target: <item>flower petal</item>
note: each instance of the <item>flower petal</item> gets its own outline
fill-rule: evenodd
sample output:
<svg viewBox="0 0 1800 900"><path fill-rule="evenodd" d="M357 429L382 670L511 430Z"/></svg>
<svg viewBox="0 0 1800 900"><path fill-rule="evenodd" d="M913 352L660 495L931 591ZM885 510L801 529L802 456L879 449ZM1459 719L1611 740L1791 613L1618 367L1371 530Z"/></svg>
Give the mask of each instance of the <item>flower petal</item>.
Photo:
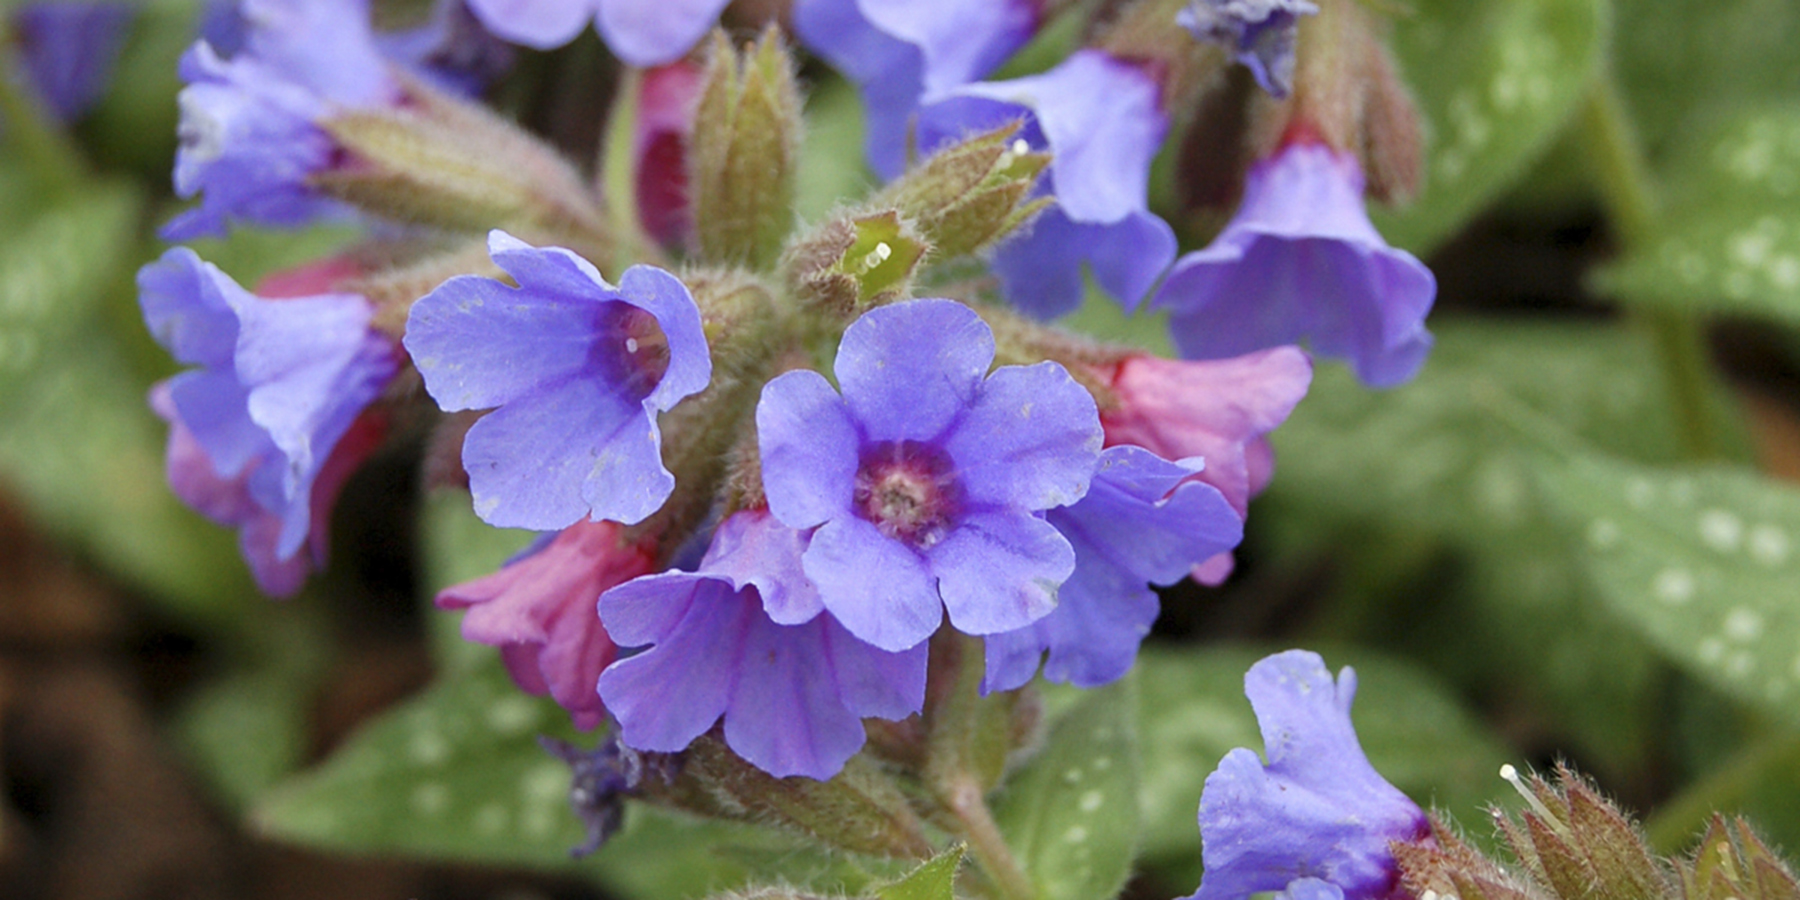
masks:
<svg viewBox="0 0 1800 900"><path fill-rule="evenodd" d="M881 534L873 525L852 515L844 515L819 528L802 558L807 577L816 585L826 607L850 633L882 650L897 652L911 648L929 637L943 619L942 604L932 572L916 553L904 545Z"/></svg>
<svg viewBox="0 0 1800 900"><path fill-rule="evenodd" d="M931 573L937 577L939 589L953 626L967 634L982 635L1015 630L1044 617L1055 608L1058 587L1071 575L1075 561L1073 549L1065 538L1043 519L1009 510L967 515L957 528L927 552Z"/></svg>

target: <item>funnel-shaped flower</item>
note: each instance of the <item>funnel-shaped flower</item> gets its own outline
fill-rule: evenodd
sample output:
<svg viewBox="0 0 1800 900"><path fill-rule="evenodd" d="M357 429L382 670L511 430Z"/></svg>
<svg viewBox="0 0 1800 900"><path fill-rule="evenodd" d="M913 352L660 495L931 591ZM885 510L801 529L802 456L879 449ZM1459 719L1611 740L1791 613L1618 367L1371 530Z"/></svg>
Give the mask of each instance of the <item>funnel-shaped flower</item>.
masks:
<svg viewBox="0 0 1800 900"><path fill-rule="evenodd" d="M308 177L333 165L336 144L317 124L335 110L381 106L397 102L401 93L378 49L370 26L366 0L244 0L243 11L248 30L243 51L225 60L205 40L194 45L180 61L180 75L187 84L180 95L180 144L174 172L175 193L185 198L203 193L200 206L181 214L162 229L163 237L175 240L222 233L228 218L273 225L296 225L343 208L310 189Z"/></svg>
<svg viewBox="0 0 1800 900"><path fill-rule="evenodd" d="M622 542L622 528L614 522L577 522L492 574L442 590L434 602L442 609L467 609L461 628L464 639L501 648L502 659L516 684L530 694L548 695L570 712L576 727L585 730L600 726L606 713L595 687L601 672L617 658L617 648L600 621L593 605L603 591L652 570L655 556L649 547Z"/></svg>
<svg viewBox="0 0 1800 900"><path fill-rule="evenodd" d="M1425 813L1373 769L1360 747L1349 714L1356 686L1354 671L1345 668L1335 683L1318 654L1294 649L1261 660L1246 674L1245 687L1263 734L1267 764L1248 748L1233 749L1206 780L1199 813L1205 872L1193 900L1237 900L1259 892L1290 890L1295 900L1331 894L1320 885L1301 883L1314 878L1336 888L1345 900L1384 900L1395 895L1400 877L1389 842L1419 840L1431 832Z"/></svg>
<svg viewBox="0 0 1800 900"><path fill-rule="evenodd" d="M1041 620L1020 630L987 637L985 691L1010 690L1028 682L1045 652L1044 677L1086 688L1108 683L1126 674L1159 612L1158 599L1146 584L1170 585L1185 577L1193 566L1235 547L1242 538L1243 521L1214 486L1192 479L1202 467L1197 459L1169 462L1142 448L1123 444L1102 452L1089 493L1073 505L1048 511L1046 518L1074 545L1075 570L1059 591L1057 607Z"/></svg>
<svg viewBox="0 0 1800 900"><path fill-rule="evenodd" d="M772 775L832 778L865 742L862 717L898 719L918 711L923 705L927 652L923 642L899 652L888 652L859 641L820 606L816 592L800 568L807 536L779 523L765 509L737 513L721 524L698 571L645 576L610 590L600 600L600 613L613 637L624 646L655 645L608 668L598 682L604 702L620 722L622 741L639 750L678 752L722 718L725 741L738 755Z"/></svg>
<svg viewBox="0 0 1800 900"><path fill-rule="evenodd" d="M1280 347L1228 360L1206 361L1177 361L1144 355L1127 357L1111 375L1110 385L1119 403L1102 415L1107 445L1130 444L1144 447L1169 460L1200 456L1206 463L1198 478L1218 488L1240 516L1246 511L1249 498L1268 485L1274 457L1265 437L1285 420L1307 392L1312 376L1312 363L1305 353L1293 347Z"/></svg>
<svg viewBox="0 0 1800 900"><path fill-rule="evenodd" d="M153 336L181 362L197 366L158 385L152 404L173 426L170 447L170 480L184 500L216 520L245 528L245 551L266 591L290 594L306 567L283 568L313 536L315 557L323 552L322 524L313 518L328 509L338 483L373 446L359 439L354 460L338 459L331 480L323 476L340 443L399 368L394 343L369 327L373 311L365 297L353 294L324 294L277 299L257 297L186 248L175 248L138 273L141 309ZM322 491L320 481L335 482Z"/></svg>
<svg viewBox="0 0 1800 900"><path fill-rule="evenodd" d="M634 524L657 510L673 490L674 477L663 465L656 415L707 386L712 368L697 306L684 285L667 271L642 265L627 269L618 287L608 284L591 264L566 249L534 247L497 230L489 236L489 255L519 286L515 288L490 278L459 275L413 304L404 341L433 398L447 411L493 409L469 429L462 451L477 514L496 526L556 531L584 518Z"/></svg>
<svg viewBox="0 0 1800 900"><path fill-rule="evenodd" d="M1018 139L1029 149L1052 154L1048 188L1057 205L1040 216L1032 228L998 249L995 262L1006 299L1033 316L1049 319L1073 310L1082 300L1082 267L1090 267L1098 283L1129 307L1135 306L1173 258L1177 244L1168 225L1147 211L1147 184L1150 164L1168 127L1155 77L1142 67L1096 50L1080 50L1048 72L1012 80L965 85L930 101L919 113L917 130L920 152L927 154L966 135L1023 120Z"/></svg>
<svg viewBox="0 0 1800 900"><path fill-rule="evenodd" d="M1170 310L1172 338L1184 357L1217 360L1304 340L1316 354L1345 358L1365 383L1380 388L1408 381L1422 365L1432 340L1423 323L1435 297L1435 279L1414 256L1388 246L1370 223L1363 204L1363 175L1355 158L1315 143L1290 144L1250 170L1241 208L1212 245L1178 259L1151 305Z"/></svg>
<svg viewBox="0 0 1800 900"><path fill-rule="evenodd" d="M671 62L688 52L713 24L730 0L467 0L468 6L489 30L508 41L540 49L550 49L570 42L592 22L613 54L632 66L645 67Z"/></svg>
<svg viewBox="0 0 1800 900"><path fill-rule="evenodd" d="M840 344L834 367L842 395L815 371L790 371L767 384L756 414L764 482L771 512L790 528L817 528L804 555L804 568L826 607L856 637L893 652L915 646L937 629L946 608L953 626L969 634L990 634L1025 627L1054 608L1056 587L1072 572L1075 556L1069 542L1041 517L1042 511L1075 502L1087 492L1102 438L1092 397L1060 366L1049 362L988 372L995 350L992 332L974 311L954 301L928 298L877 308L850 325Z"/></svg>

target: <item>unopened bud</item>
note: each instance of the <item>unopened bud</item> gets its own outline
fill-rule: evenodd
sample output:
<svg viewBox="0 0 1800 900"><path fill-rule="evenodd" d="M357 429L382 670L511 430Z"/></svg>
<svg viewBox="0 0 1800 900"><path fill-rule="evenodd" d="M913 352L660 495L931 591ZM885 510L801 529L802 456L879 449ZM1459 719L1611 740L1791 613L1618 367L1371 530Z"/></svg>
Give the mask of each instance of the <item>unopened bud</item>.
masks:
<svg viewBox="0 0 1800 900"><path fill-rule="evenodd" d="M806 302L848 319L869 308L905 298L909 293L913 275L932 245L898 210L890 209L858 216L845 215L831 220L789 249L782 263L793 291Z"/></svg>
<svg viewBox="0 0 1800 900"><path fill-rule="evenodd" d="M1006 237L1051 203L1047 198L1029 199L1033 186L1050 161L1049 154L1031 152L1026 142L1016 136L1017 122L938 151L871 200L873 205L894 207L913 224L941 257L950 258L974 253Z"/></svg>
<svg viewBox="0 0 1800 900"><path fill-rule="evenodd" d="M436 92L420 82L407 85L408 105L342 112L319 123L347 154L347 161L309 177L315 189L386 218L483 233L495 227L523 231L541 230L572 238L561 242L588 248L607 243L605 226L595 200L578 174L556 152L483 108Z"/></svg>
<svg viewBox="0 0 1800 900"><path fill-rule="evenodd" d="M715 32L691 137L689 186L692 193L695 238L700 256L710 262L737 263L759 270L771 270L792 227L796 169L801 128L801 103L793 72L794 63L773 26L741 53L734 50L722 32Z"/></svg>

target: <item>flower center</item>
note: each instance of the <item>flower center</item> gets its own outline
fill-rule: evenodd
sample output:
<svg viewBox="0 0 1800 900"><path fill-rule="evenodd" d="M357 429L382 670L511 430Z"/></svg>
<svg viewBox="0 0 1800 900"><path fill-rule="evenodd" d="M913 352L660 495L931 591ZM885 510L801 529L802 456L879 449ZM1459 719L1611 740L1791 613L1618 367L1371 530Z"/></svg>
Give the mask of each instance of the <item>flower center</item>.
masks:
<svg viewBox="0 0 1800 900"><path fill-rule="evenodd" d="M627 388L627 393L640 398L651 393L666 373L670 360L669 342L651 313L614 300L615 309L609 312L614 317L606 329L606 337L595 345L595 353L610 359L610 364L602 363L605 369L616 373L614 377Z"/></svg>
<svg viewBox="0 0 1800 900"><path fill-rule="evenodd" d="M961 506L962 494L951 459L938 448L915 440L880 442L863 452L855 482L854 509L886 536L924 550L946 536Z"/></svg>

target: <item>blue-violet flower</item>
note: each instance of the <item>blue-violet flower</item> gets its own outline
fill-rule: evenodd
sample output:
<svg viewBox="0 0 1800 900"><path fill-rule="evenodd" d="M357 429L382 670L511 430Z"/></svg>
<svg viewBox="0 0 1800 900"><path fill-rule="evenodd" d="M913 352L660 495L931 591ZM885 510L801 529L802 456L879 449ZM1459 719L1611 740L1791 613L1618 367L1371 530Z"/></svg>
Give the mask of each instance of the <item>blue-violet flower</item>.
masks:
<svg viewBox="0 0 1800 900"><path fill-rule="evenodd" d="M656 415L707 386L712 368L698 308L685 286L667 271L641 264L626 270L618 287L608 284L590 263L564 248L536 248L498 230L489 234L489 255L519 286L473 275L455 276L413 304L404 342L431 395L445 411L493 409L470 428L462 450L477 514L493 525L556 531L584 518L634 524L657 510L673 490L674 476L663 466Z"/></svg>
<svg viewBox="0 0 1800 900"><path fill-rule="evenodd" d="M570 42L592 21L610 50L624 62L642 68L671 62L686 54L713 24L729 0L467 0L468 6L489 30L506 40L540 49L550 49Z"/></svg>
<svg viewBox="0 0 1800 900"><path fill-rule="evenodd" d="M1268 760L1266 766L1252 749L1234 748L1206 780L1199 811L1204 867L1202 882L1191 900L1236 900L1260 892L1287 890L1294 899L1325 900L1340 892L1342 900L1383 900L1396 896L1400 876L1389 842L1427 839L1431 830L1424 811L1375 772L1360 748L1349 714L1356 686L1354 671L1345 667L1335 683L1318 654L1292 649L1257 662L1246 675L1245 688L1261 728Z"/></svg>
<svg viewBox="0 0 1800 900"><path fill-rule="evenodd" d="M1044 618L1019 630L987 637L985 691L1010 690L1028 682L1045 652L1044 677L1086 688L1113 682L1127 672L1159 612L1159 600L1146 584L1169 585L1186 577L1192 567L1235 547L1242 538L1243 522L1216 487L1193 478L1203 467L1197 458L1171 462L1137 446L1121 445L1103 450L1089 491L1077 504L1048 511L1046 518L1072 543L1076 556L1075 569L1058 594L1057 607Z"/></svg>
<svg viewBox="0 0 1800 900"><path fill-rule="evenodd" d="M1084 265L1092 268L1096 282L1130 308L1137 304L1174 257L1177 243L1170 227L1146 209L1149 166L1168 128L1156 78L1145 68L1094 49L1082 49L1046 73L1006 81L969 84L927 101L917 119L919 150L925 155L972 133L1023 119L1018 138L1027 149L1052 153L1048 188L1057 205L1040 215L1029 231L1000 246L993 265L1008 300L1030 315L1047 320L1071 311L1082 301Z"/></svg>
<svg viewBox="0 0 1800 900"><path fill-rule="evenodd" d="M721 524L698 571L644 576L606 592L598 605L607 629L622 646L655 645L610 666L599 679L600 696L619 721L623 743L640 750L678 752L722 718L724 739L739 756L776 777L800 775L823 780L834 776L865 742L862 717L900 719L922 709L927 665L926 644L891 653L860 641L826 612L800 565L807 537L759 509L737 513Z"/></svg>
<svg viewBox="0 0 1800 900"><path fill-rule="evenodd" d="M1039 513L1077 501L1088 491L1102 438L1093 398L1059 365L1007 366L986 375L996 352L992 331L973 310L951 300L924 299L874 309L850 325L839 346L834 368L842 395L816 371L791 371L766 384L756 413L764 487L773 516L794 529L818 528L803 556L805 573L816 586L822 603L852 634L882 649L899 651L920 643L938 627L947 608L951 624L968 634L989 634L1021 628L1051 612L1057 587L1074 569L1074 549Z"/></svg>
<svg viewBox="0 0 1800 900"><path fill-rule="evenodd" d="M181 113L174 177L175 192L184 199L203 193L200 206L182 213L161 230L165 239L180 240L222 233L228 218L286 227L343 211L342 205L319 195L308 186L308 177L333 165L339 148L317 123L337 110L397 104L402 92L377 48L365 0L244 0L242 8L248 31L242 52L225 60L204 40L194 45L180 60L180 75L187 84L178 97Z"/></svg>
<svg viewBox="0 0 1800 900"><path fill-rule="evenodd" d="M368 405L377 398L399 368L394 343L371 328L372 308L362 295L336 293L268 300L252 294L189 250L177 247L139 271L140 303L151 333L181 362L197 366L160 384L152 396L159 413L176 425L170 444L170 478L178 494L205 514L244 530L245 552L266 591L286 594L299 587L295 570L279 564L294 558L312 535L315 555L323 552L315 521L321 496L335 496L335 485L322 492L320 481L335 481L348 471L324 478L330 457ZM197 467L196 448L203 454L208 470Z"/></svg>
<svg viewBox="0 0 1800 900"><path fill-rule="evenodd" d="M1433 340L1423 324L1435 298L1436 282L1429 270L1409 253L1388 246L1370 222L1363 203L1364 178L1355 157L1308 140L1288 145L1250 170L1240 210L1213 243L1178 260L1151 305L1170 310L1172 338L1183 356L1195 359L1221 359L1306 340L1315 353L1347 359L1363 383L1380 388L1408 381L1422 365Z"/></svg>
<svg viewBox="0 0 1800 900"><path fill-rule="evenodd" d="M1299 16L1317 14L1317 6L1307 0L1193 0L1177 15L1177 23L1191 32L1197 39L1215 42L1231 50L1238 62L1250 69L1260 87L1275 98L1286 98L1291 91L1295 62L1295 48Z"/></svg>

